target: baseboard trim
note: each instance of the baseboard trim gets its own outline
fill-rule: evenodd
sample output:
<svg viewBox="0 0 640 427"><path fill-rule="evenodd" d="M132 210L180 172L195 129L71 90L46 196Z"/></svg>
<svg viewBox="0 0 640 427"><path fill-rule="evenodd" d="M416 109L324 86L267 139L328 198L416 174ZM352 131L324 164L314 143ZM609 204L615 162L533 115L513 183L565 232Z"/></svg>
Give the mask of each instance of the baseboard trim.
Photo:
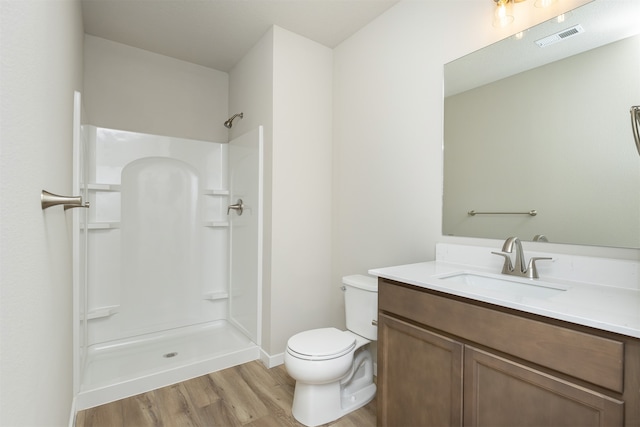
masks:
<svg viewBox="0 0 640 427"><path fill-rule="evenodd" d="M274 367L278 366L284 363L284 353L280 353L272 356L267 353L262 349L260 349L260 360L266 367L270 369Z"/></svg>
<svg viewBox="0 0 640 427"><path fill-rule="evenodd" d="M76 414L77 416L76 409L76 397L74 396L72 400L70 411L69 423L68 426L71 427L75 427L76 425Z"/></svg>

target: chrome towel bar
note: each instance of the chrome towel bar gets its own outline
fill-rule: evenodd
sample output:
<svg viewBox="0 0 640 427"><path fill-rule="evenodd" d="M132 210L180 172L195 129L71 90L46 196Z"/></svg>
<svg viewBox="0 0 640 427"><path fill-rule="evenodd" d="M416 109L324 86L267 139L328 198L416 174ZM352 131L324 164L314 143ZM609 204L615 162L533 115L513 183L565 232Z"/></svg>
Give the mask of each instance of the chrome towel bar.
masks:
<svg viewBox="0 0 640 427"><path fill-rule="evenodd" d="M636 147L639 155L640 153L640 106L632 106L630 110L631 115L631 119L632 129L634 137Z"/></svg>
<svg viewBox="0 0 640 427"><path fill-rule="evenodd" d="M531 210L527 212L478 212L474 210L472 210L468 212L469 217L470 216L481 215L527 215L534 216L538 215L536 210Z"/></svg>

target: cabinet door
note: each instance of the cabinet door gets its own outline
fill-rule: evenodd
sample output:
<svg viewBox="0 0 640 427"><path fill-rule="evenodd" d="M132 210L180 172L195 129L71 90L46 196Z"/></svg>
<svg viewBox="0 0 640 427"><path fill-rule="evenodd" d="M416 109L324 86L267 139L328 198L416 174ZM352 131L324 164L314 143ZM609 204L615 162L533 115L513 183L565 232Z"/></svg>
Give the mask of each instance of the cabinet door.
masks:
<svg viewBox="0 0 640 427"><path fill-rule="evenodd" d="M438 426L462 426L462 378L463 344L394 318L381 314L379 318L378 375L378 426Z"/></svg>
<svg viewBox="0 0 640 427"><path fill-rule="evenodd" d="M465 347L464 410L464 422L466 426L515 427L532 427L547 426L562 427L623 426L623 403L607 396L517 363L468 346Z"/></svg>

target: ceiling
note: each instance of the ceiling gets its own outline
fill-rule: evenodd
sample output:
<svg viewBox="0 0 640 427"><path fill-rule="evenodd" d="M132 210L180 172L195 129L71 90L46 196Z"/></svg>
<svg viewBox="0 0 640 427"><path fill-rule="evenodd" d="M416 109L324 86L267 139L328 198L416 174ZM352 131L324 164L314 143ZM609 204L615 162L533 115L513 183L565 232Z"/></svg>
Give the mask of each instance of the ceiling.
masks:
<svg viewBox="0 0 640 427"><path fill-rule="evenodd" d="M268 30L273 24L327 46L332 49L399 1L397 0L82 0L83 20L85 33L222 71L228 72Z"/></svg>

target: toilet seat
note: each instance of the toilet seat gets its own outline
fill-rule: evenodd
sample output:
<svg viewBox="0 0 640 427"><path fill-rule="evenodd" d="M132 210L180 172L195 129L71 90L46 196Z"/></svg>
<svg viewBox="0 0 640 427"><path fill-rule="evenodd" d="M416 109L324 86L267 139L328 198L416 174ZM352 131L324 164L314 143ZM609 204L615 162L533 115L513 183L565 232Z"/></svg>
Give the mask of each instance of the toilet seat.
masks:
<svg viewBox="0 0 640 427"><path fill-rule="evenodd" d="M356 345L356 340L353 335L334 328L322 328L302 332L295 335L289 339L287 346L287 351L293 356L302 359L316 361L335 359L343 356L353 351Z"/></svg>

